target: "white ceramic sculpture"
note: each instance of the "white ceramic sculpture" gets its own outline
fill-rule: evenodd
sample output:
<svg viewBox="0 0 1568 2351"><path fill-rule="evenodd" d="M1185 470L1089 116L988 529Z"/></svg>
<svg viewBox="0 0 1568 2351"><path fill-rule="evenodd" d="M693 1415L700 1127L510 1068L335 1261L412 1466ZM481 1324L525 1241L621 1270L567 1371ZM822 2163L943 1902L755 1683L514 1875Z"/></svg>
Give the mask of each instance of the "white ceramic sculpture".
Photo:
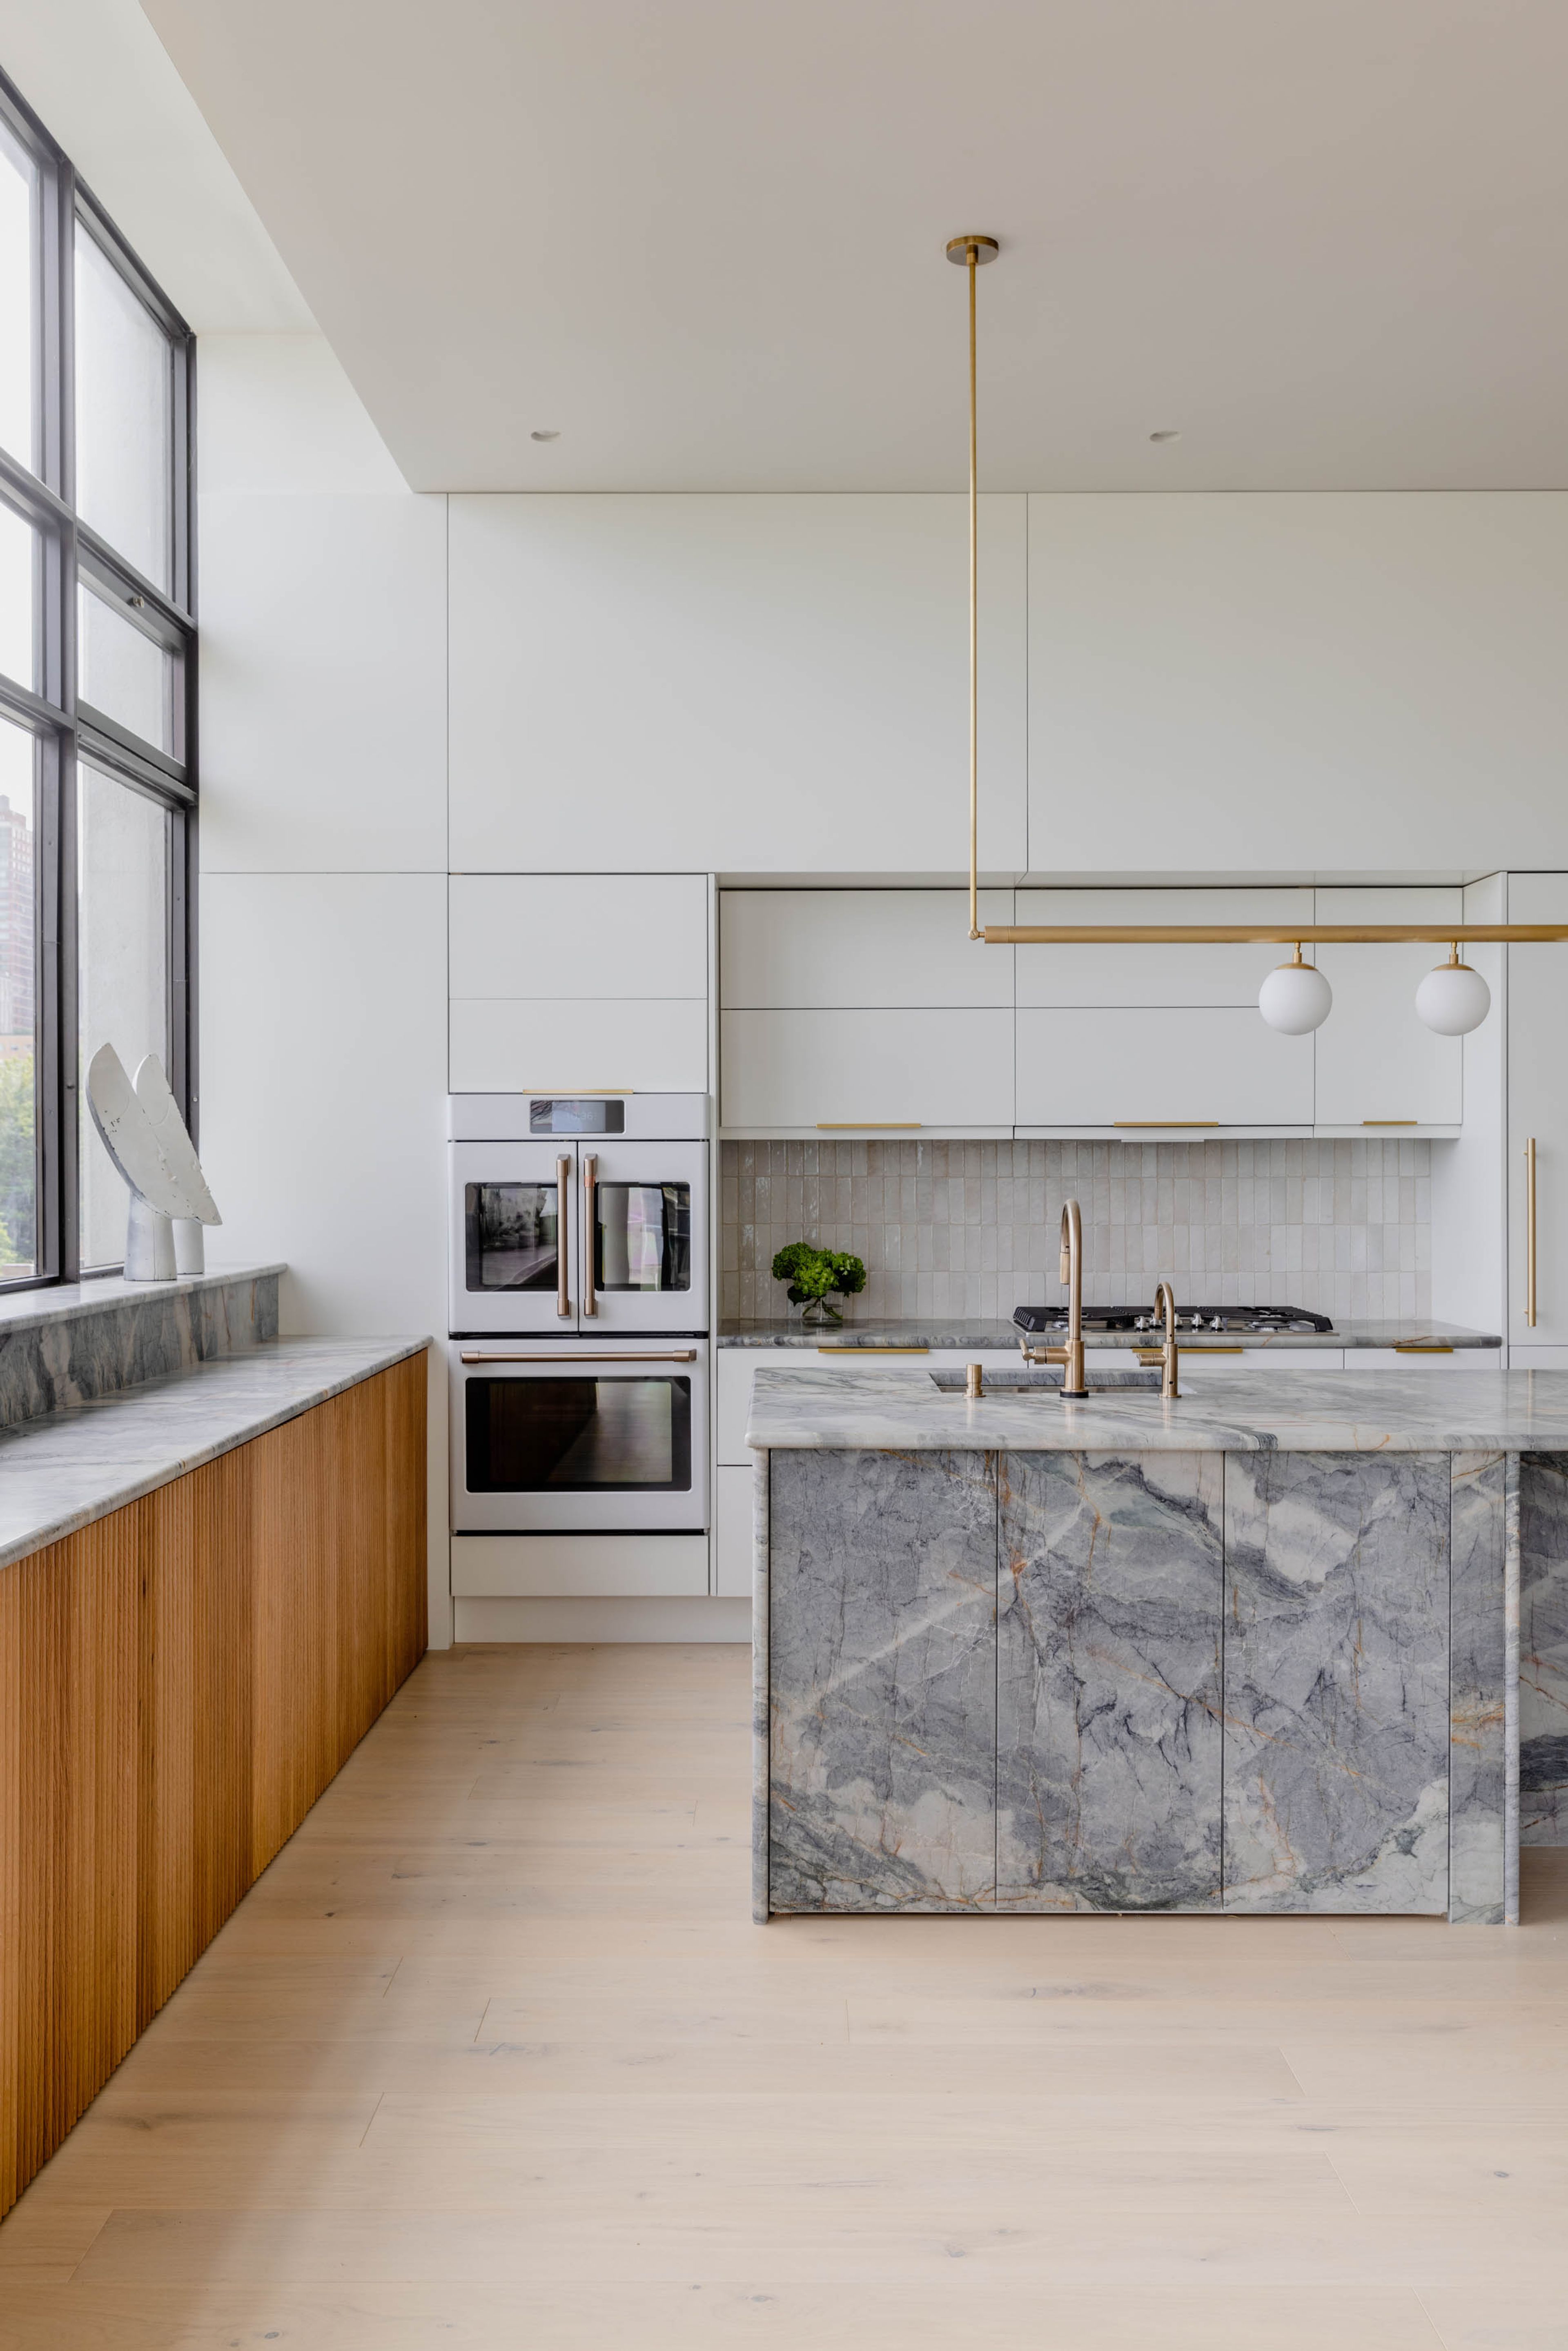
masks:
<svg viewBox="0 0 1568 2351"><path fill-rule="evenodd" d="M146 1114L163 1158L190 1195L203 1204L195 1215L178 1215L172 1219L176 1269L179 1274L199 1274L204 1270L204 1227L223 1222L206 1184L197 1155L161 1063L155 1055L147 1055L138 1066L133 1082L137 1101Z"/></svg>
<svg viewBox="0 0 1568 2351"><path fill-rule="evenodd" d="M169 1096L169 1105L185 1156L175 1151L172 1163L152 1117L140 1099L112 1046L104 1045L94 1057L87 1075L88 1100L94 1124L115 1167L127 1183L131 1192L124 1277L132 1282L173 1280L178 1272L173 1219L189 1219L198 1225L220 1220L176 1107ZM169 1090L159 1068L156 1081L166 1097Z"/></svg>

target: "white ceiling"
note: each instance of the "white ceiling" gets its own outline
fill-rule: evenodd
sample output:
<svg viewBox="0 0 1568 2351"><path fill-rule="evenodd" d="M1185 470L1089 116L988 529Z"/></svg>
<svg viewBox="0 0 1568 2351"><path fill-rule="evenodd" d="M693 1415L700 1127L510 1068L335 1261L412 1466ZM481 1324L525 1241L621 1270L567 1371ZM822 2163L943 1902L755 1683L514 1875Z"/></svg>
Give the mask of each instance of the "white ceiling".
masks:
<svg viewBox="0 0 1568 2351"><path fill-rule="evenodd" d="M963 277L942 258L946 237L971 226L998 235L1004 256L981 279L982 480L990 488L1093 489L1558 486L1568 485L1568 301L1564 298L1568 8L1563 0L173 0L142 4L409 482L420 489L942 489L964 481Z"/></svg>
<svg viewBox="0 0 1568 2351"><path fill-rule="evenodd" d="M315 325L246 195L135 0L0 0L0 63L190 324L200 332L312 332Z"/></svg>

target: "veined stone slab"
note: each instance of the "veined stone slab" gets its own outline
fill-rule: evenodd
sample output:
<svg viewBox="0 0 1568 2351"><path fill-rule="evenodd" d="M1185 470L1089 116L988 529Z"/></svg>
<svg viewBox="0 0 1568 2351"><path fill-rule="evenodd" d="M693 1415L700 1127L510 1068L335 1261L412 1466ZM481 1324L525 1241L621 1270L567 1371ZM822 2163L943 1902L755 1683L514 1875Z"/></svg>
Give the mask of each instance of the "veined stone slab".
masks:
<svg viewBox="0 0 1568 2351"><path fill-rule="evenodd" d="M1457 1923L1502 1924L1507 1905L1508 1456L1490 1453L1452 1455L1450 1646L1449 1918Z"/></svg>
<svg viewBox="0 0 1568 2351"><path fill-rule="evenodd" d="M1204 1453L1121 1456L1039 1453L1002 1457L998 1583L998 1907L1051 1910L1212 1909L1220 1903L1221 1761L1222 1457Z"/></svg>
<svg viewBox="0 0 1568 2351"><path fill-rule="evenodd" d="M1227 1457L1225 1501L1226 1607L1225 1907L1239 1910L1444 1913L1448 1907L1448 1650L1450 1468L1447 1458L1266 1453Z"/></svg>
<svg viewBox="0 0 1568 2351"><path fill-rule="evenodd" d="M1521 1843L1551 1846L1568 1844L1568 1454L1522 1454L1520 1458L1521 1590L1519 1702Z"/></svg>
<svg viewBox="0 0 1568 2351"><path fill-rule="evenodd" d="M800 1451L769 1456L768 1649L770 1664L769 1906L773 1911L981 1909L992 1907L995 1870L996 1601L997 1496L995 1458L982 1451L905 1456L873 1451Z"/></svg>

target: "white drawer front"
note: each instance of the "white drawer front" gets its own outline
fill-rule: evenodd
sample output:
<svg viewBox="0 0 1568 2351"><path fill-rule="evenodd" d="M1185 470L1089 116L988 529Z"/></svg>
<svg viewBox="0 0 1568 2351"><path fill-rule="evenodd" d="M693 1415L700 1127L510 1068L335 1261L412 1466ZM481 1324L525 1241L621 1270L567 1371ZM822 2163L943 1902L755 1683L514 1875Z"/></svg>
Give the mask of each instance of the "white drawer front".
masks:
<svg viewBox="0 0 1568 2351"><path fill-rule="evenodd" d="M1017 949L1017 1001L1020 1006L1162 1007L1172 1005L1254 1007L1267 972L1289 956L1289 950L1269 945L1130 946L1019 946ZM1019 925L1309 925L1315 920L1311 888L1255 890L1022 890L1018 893L1016 920Z"/></svg>
<svg viewBox="0 0 1568 2351"><path fill-rule="evenodd" d="M1018 1016L1017 1122L1023 1126L1128 1126L1133 1140L1138 1124L1212 1122L1220 1126L1311 1126L1313 1113L1312 1039L1285 1037L1269 1029L1254 1008L1166 1007L1141 1008L1019 1009Z"/></svg>
<svg viewBox="0 0 1568 2351"><path fill-rule="evenodd" d="M1501 1350L1496 1349L1457 1348L1448 1353L1416 1348L1375 1349L1346 1350L1346 1364L1353 1370L1396 1369L1404 1372L1426 1370L1468 1372L1496 1372L1501 1368Z"/></svg>
<svg viewBox="0 0 1568 2351"><path fill-rule="evenodd" d="M728 1010L723 1017L721 1119L730 1128L755 1131L862 1126L1009 1129L1013 1122L1013 1015L1010 1009L959 1010Z"/></svg>
<svg viewBox="0 0 1568 2351"><path fill-rule="evenodd" d="M750 1598L753 1586L754 1468L727 1467L716 1470L714 1524L714 1592L720 1597Z"/></svg>
<svg viewBox="0 0 1568 2351"><path fill-rule="evenodd" d="M584 1597L706 1595L708 1589L708 1538L702 1534L644 1535L493 1536L458 1534L452 1540L452 1587L455 1597Z"/></svg>
<svg viewBox="0 0 1568 2351"><path fill-rule="evenodd" d="M727 1008L1009 1008L1013 1000L1013 949L977 944L968 937L968 893L953 890L728 891L721 893L721 1001ZM1014 919L1011 892L981 893L981 925L1009 925Z"/></svg>

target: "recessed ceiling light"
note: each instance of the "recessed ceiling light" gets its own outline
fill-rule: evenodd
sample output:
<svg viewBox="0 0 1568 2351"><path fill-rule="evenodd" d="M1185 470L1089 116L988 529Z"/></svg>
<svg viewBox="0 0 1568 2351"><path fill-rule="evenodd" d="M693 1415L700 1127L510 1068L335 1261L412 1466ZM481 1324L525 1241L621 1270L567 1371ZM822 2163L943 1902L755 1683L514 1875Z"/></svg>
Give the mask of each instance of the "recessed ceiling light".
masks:
<svg viewBox="0 0 1568 2351"><path fill-rule="evenodd" d="M1153 444L1165 444L1176 441L1181 437L1178 429L1163 429L1152 432L1148 437Z"/></svg>
<svg viewBox="0 0 1568 2351"><path fill-rule="evenodd" d="M530 438L537 443L549 443L559 437L559 432L555 429L541 429L531 431Z"/></svg>

